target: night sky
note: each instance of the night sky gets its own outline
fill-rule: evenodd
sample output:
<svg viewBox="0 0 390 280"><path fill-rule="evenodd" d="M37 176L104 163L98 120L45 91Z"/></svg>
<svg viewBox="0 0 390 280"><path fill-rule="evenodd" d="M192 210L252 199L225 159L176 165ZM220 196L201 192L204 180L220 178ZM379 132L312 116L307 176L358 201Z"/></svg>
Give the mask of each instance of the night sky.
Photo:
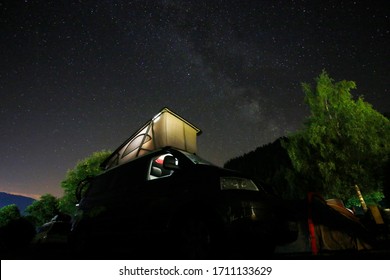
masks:
<svg viewBox="0 0 390 280"><path fill-rule="evenodd" d="M78 161L102 149L114 150L138 128L166 106L202 129L203 133L198 139L198 155L221 166L229 159L250 151L302 127L309 108L304 104L300 82L313 82L324 68L336 81L345 79L356 81L358 89L353 91L354 97L361 96L381 113L390 112L389 81L389 10L386 1L211 1L184 1L166 0L144 1L26 1L8 0L0 2L0 128L0 191L33 195L49 193L59 196L63 194L60 184L69 168L73 168Z"/></svg>

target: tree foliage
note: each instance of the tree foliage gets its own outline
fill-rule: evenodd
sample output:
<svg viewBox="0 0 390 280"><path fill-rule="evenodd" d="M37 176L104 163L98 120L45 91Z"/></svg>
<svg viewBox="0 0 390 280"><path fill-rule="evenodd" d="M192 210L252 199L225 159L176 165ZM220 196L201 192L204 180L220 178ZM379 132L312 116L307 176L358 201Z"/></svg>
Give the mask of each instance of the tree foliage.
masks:
<svg viewBox="0 0 390 280"><path fill-rule="evenodd" d="M59 199L54 196L50 194L45 194L38 200L34 201L31 205L26 208L26 212L30 221L34 223L35 226L40 226L47 222L49 222L53 217L59 213Z"/></svg>
<svg viewBox="0 0 390 280"><path fill-rule="evenodd" d="M9 224L11 221L19 219L21 216L20 211L16 205L14 204L10 204L12 205L3 206L5 207L0 208L0 227L3 227Z"/></svg>
<svg viewBox="0 0 390 280"><path fill-rule="evenodd" d="M376 204L384 198L384 194L383 193L378 191L376 193L375 191L364 195L364 197L365 203L368 205L374 205ZM351 208L354 206L356 206L360 207L361 205L361 203L358 197L359 196L353 196L346 200L345 205L346 207Z"/></svg>
<svg viewBox="0 0 390 280"><path fill-rule="evenodd" d="M355 196L354 185L359 185L363 195L382 191L383 185L384 167L390 153L390 127L389 120L373 109L371 105L364 101L361 97L355 100L349 92L357 87L353 81L346 81L334 82L324 70L317 79L315 88L304 82L303 89L305 96L305 101L309 105L311 113L305 124L305 129L298 132L288 137L289 141L284 141L284 146L287 150L295 170L300 179L304 178L304 182L300 181L306 191L316 191L321 193L326 197L336 197L346 200ZM297 186L296 178L291 178L291 182Z"/></svg>
<svg viewBox="0 0 390 280"><path fill-rule="evenodd" d="M35 228L33 224L25 217L21 216L20 211L17 205L13 204L0 208L0 255L5 258L9 257L13 258L20 255L21 250L27 250L29 245L35 234Z"/></svg>
<svg viewBox="0 0 390 280"><path fill-rule="evenodd" d="M112 152L104 150L103 151L95 152L90 156L78 162L74 168L68 171L65 179L61 182L61 186L64 190L64 196L60 199L59 203L59 207L62 212L71 215L73 215L76 209L75 206L77 202L76 199L76 189L79 183L85 179L89 177L95 176L99 174L103 171L100 166L101 164Z"/></svg>

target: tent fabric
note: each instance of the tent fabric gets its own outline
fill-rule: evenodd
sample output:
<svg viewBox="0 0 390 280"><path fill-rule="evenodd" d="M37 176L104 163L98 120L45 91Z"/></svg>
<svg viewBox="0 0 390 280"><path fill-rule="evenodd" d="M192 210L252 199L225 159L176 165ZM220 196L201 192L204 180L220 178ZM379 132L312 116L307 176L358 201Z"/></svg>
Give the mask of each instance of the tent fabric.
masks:
<svg viewBox="0 0 390 280"><path fill-rule="evenodd" d="M339 229L328 226L321 224L317 224L319 225L315 225L315 231L316 235L317 247L320 252L326 251L343 250L360 250L373 249L369 244L365 242L355 234L353 232L349 232L344 229Z"/></svg>
<svg viewBox="0 0 390 280"><path fill-rule="evenodd" d="M325 253L331 251L355 251L372 249L371 245L372 241L371 234L354 214L340 204L333 201L325 201L320 195L313 193L309 193L306 200L295 201L290 203L291 210L294 211L299 223L299 231L297 240L289 244L277 247L276 253L284 254L287 253L310 253L315 255Z"/></svg>
<svg viewBox="0 0 390 280"><path fill-rule="evenodd" d="M155 150L168 146L183 150L192 153L197 153L197 136L201 134L201 130L186 120L167 108L163 108L160 112L144 125L112 153L102 164L103 169L108 169L122 164Z"/></svg>
<svg viewBox="0 0 390 280"><path fill-rule="evenodd" d="M368 234L367 230L357 217L352 214L349 210L345 208L341 201L333 200L326 201L319 195L314 195L312 202L308 207L312 209L313 221L315 226L316 245L319 252L323 251L348 250L356 250L371 249L370 245L364 241Z"/></svg>

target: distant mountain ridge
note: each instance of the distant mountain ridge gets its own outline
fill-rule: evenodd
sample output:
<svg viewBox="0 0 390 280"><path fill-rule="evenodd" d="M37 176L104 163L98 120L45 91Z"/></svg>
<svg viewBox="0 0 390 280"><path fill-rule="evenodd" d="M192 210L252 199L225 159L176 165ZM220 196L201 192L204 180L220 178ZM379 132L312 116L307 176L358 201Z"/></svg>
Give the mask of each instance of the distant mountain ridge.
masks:
<svg viewBox="0 0 390 280"><path fill-rule="evenodd" d="M36 200L34 199L29 197L18 195L11 194L3 192L0 192L0 208L1 208L8 205L15 204L19 209L21 214L23 215L26 208L30 205Z"/></svg>

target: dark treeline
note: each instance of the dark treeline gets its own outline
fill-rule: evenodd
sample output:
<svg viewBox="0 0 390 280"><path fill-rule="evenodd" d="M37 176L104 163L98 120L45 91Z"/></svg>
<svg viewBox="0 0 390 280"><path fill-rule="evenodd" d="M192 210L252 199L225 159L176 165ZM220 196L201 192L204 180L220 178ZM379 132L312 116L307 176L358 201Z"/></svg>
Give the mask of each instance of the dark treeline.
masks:
<svg viewBox="0 0 390 280"><path fill-rule="evenodd" d="M236 170L253 179L255 183L262 186L268 191L284 199L300 199L305 197L309 182L304 178L295 172L290 159L286 150L282 145L282 142L288 142L288 137L282 137L273 142L257 148L253 151L229 160L224 165L224 167L229 169ZM390 195L390 160L384 167L383 175L384 173L383 192L386 200L389 201Z"/></svg>
<svg viewBox="0 0 390 280"><path fill-rule="evenodd" d="M228 160L223 167L230 169L236 170L253 179L255 183L262 186L267 190L285 199L293 199L302 198L305 194L298 188L294 187L294 184L289 183L289 178L292 177L293 171L293 166L285 148L281 145L283 141L288 141L287 137L282 137L273 142L257 148L255 150L238 157Z"/></svg>

